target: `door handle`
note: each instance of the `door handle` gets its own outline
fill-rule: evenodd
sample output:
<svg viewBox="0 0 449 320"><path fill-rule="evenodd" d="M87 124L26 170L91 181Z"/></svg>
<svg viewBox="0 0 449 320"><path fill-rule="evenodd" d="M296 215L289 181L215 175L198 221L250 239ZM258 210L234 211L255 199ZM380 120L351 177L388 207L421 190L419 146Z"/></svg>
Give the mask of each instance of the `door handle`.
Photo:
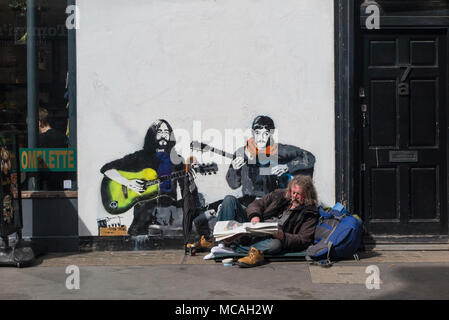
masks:
<svg viewBox="0 0 449 320"><path fill-rule="evenodd" d="M361 104L362 120L362 127L365 128L367 127L369 123L368 118L367 110L367 106L368 105L364 104L362 106Z"/></svg>

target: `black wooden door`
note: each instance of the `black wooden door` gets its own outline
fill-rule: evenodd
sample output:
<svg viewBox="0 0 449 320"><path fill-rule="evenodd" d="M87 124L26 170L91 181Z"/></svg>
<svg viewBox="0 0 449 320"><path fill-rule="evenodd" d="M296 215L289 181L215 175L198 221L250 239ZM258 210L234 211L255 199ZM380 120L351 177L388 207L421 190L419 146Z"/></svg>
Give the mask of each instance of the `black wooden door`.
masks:
<svg viewBox="0 0 449 320"><path fill-rule="evenodd" d="M447 234L447 179L446 174L447 124L446 117L448 84L447 79L447 61L446 34L435 30L423 31L404 30L390 31L378 30L374 32L367 31L364 35L363 88L360 89L360 123L362 135L362 162L361 167L363 214L368 231L372 234L407 235L432 235Z"/></svg>

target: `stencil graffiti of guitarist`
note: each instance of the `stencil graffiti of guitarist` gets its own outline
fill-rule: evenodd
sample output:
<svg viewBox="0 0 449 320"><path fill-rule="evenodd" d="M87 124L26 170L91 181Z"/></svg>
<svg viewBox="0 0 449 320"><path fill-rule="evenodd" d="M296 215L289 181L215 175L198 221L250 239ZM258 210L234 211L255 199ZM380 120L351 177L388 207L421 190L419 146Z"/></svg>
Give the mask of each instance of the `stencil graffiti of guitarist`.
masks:
<svg viewBox="0 0 449 320"><path fill-rule="evenodd" d="M238 199L231 195L226 195L218 208L217 221L227 221L234 220L242 223L248 221L245 209L251 202L279 188L286 188L289 180L298 174L313 176L315 158L313 154L298 147L274 142L273 134L275 129L274 122L270 117L261 115L254 119L252 125L252 136L243 147L237 149L235 153L231 154L194 142L192 146L199 145L201 149L209 150L233 159L228 169L226 179L230 188L235 189L242 187L243 197ZM206 225L207 221L200 216L193 221L197 226Z"/></svg>
<svg viewBox="0 0 449 320"><path fill-rule="evenodd" d="M183 159L176 152L174 148L176 143L172 128L167 121L161 119L155 121L150 127L146 134L143 149L119 159L106 164L100 170L105 176L123 186L135 191L140 194L144 192L146 188L143 179L125 177L118 171L127 172L139 172L143 170L152 169L156 172L158 177L171 175L174 171L185 170L185 165ZM128 231L129 235L147 235L152 222L157 225L170 225L176 215L177 186L179 185L181 189L181 194L184 194L185 185L187 180L179 179L181 180L168 180L160 183L157 198L146 201L141 201L134 205L134 215L132 223ZM196 188L192 179L190 179L189 189L192 193Z"/></svg>
<svg viewBox="0 0 449 320"><path fill-rule="evenodd" d="M248 140L245 146L240 148L234 153L234 157L228 170L226 178L228 184L233 190L242 187L243 201L242 205L247 205L255 199L263 196L273 191L278 188L284 188L292 177L299 174L308 175L312 176L315 162L315 158L313 154L298 147L274 142L273 134L275 127L273 120L270 117L261 115L256 117L253 121L252 126L252 133L253 137Z"/></svg>

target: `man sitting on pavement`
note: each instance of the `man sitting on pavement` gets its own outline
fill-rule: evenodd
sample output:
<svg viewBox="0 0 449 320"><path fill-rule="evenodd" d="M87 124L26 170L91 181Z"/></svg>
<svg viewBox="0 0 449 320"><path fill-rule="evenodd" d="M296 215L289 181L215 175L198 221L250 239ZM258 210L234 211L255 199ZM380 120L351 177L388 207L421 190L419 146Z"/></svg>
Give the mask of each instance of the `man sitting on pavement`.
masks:
<svg viewBox="0 0 449 320"><path fill-rule="evenodd" d="M238 260L239 267L252 267L260 265L264 262L264 254L277 254L283 251L303 251L313 243L314 233L319 217L317 205L317 194L311 177L300 175L290 181L287 189L278 189L251 203L245 211L238 201L232 197L225 198L223 202L233 202L231 203L223 203L223 207L227 208L227 214L221 216L226 216L227 220L235 220L241 222L277 222L279 226L279 230L277 234L273 236L261 237L252 237L246 245L234 242L231 246L236 253L248 253L248 256Z"/></svg>

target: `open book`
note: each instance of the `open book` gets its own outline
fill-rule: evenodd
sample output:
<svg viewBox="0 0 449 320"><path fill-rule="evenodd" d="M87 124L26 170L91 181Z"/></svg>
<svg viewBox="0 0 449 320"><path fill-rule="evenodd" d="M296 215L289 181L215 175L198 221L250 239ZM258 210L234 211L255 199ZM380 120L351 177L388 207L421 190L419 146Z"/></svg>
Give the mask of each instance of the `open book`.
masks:
<svg viewBox="0 0 449 320"><path fill-rule="evenodd" d="M278 222L268 223L264 222L254 223L248 222L244 223L240 223L236 221L218 221L214 228L213 234L216 240L217 241L221 241L239 234L249 234L257 236L264 235L273 235L277 233L278 229Z"/></svg>

